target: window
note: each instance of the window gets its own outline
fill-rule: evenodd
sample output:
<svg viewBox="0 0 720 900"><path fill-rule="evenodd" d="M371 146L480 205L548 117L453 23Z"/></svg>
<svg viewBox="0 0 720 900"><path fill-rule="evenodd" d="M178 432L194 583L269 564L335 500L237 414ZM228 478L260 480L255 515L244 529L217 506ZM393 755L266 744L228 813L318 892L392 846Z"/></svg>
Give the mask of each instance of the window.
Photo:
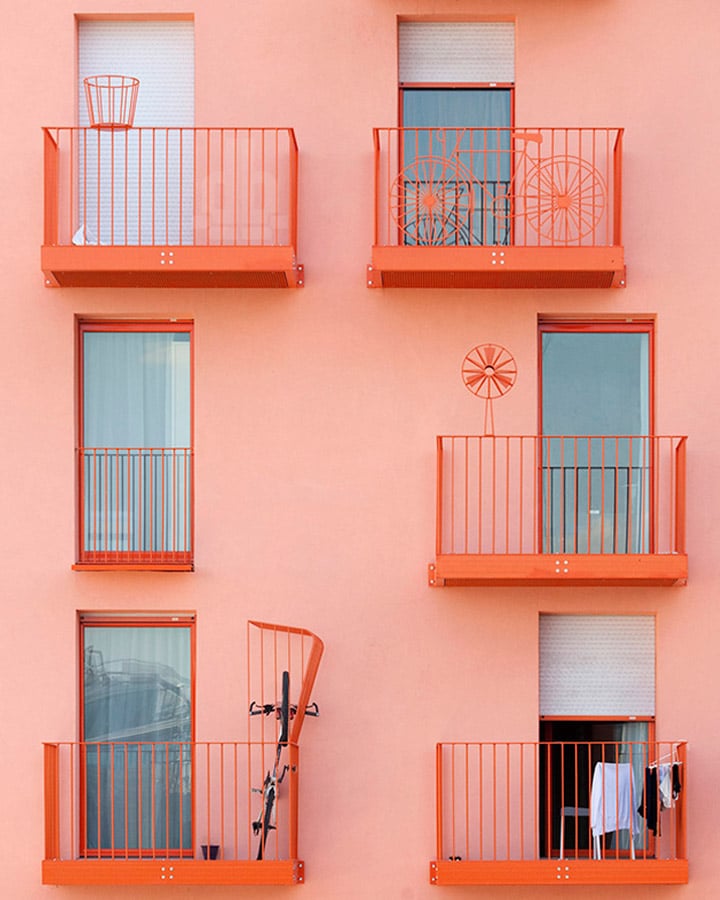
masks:
<svg viewBox="0 0 720 900"><path fill-rule="evenodd" d="M173 852L179 856L192 851L192 778L194 631L194 619L185 615L155 617L107 616L87 614L80 617L82 664L80 682L81 735L81 787L85 799L81 806L81 850L85 856L110 856L115 851L122 851L124 856Z"/></svg>
<svg viewBox="0 0 720 900"><path fill-rule="evenodd" d="M401 22L399 32L400 110L403 139L405 244L450 245L508 244L510 240L509 210L498 210L498 205L508 204L511 169L510 139L513 111L514 50L514 27L512 23L447 23Z"/></svg>
<svg viewBox="0 0 720 900"><path fill-rule="evenodd" d="M80 491L80 563L190 567L192 560L192 367L191 344L192 326L188 323L125 323L85 322L80 325L80 418L78 455Z"/></svg>
<svg viewBox="0 0 720 900"><path fill-rule="evenodd" d="M653 336L652 322L623 322L598 323L540 322L540 408L543 461L543 537L544 553L650 553L650 535L653 445L652 440L652 386L651 371Z"/></svg>
<svg viewBox="0 0 720 900"><path fill-rule="evenodd" d="M540 772L541 843L547 855L595 855L598 859L606 850L625 851L644 848L649 838L637 813L643 804L644 769L654 760L655 668L655 621L653 616L540 615L540 739L543 743ZM608 793L601 806L593 805L593 796ZM610 777L618 773L616 791L609 791ZM617 819L623 827L602 829ZM626 781L627 793L625 797L621 772ZM592 846L597 831L596 847Z"/></svg>

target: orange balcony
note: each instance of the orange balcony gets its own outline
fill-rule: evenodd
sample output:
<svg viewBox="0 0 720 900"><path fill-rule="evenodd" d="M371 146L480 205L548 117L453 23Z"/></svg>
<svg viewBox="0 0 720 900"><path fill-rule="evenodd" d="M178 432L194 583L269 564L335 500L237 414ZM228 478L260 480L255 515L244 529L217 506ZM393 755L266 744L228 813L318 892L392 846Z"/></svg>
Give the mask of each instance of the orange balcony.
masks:
<svg viewBox="0 0 720 900"><path fill-rule="evenodd" d="M476 128L375 128L374 133L375 159L375 233L367 284L372 287L487 288L608 288L625 286L625 265L621 231L622 129L588 128L534 128L530 129Z"/></svg>
<svg viewBox="0 0 720 900"><path fill-rule="evenodd" d="M48 287L215 287L220 288L297 287L303 284L302 267L296 262L298 150L292 128L44 128L45 217L42 267Z"/></svg>
<svg viewBox="0 0 720 900"><path fill-rule="evenodd" d="M437 440L437 492L436 561L429 566L429 583L433 586L606 585L615 586L684 584L688 570L685 536L686 437L655 436L484 436L440 436Z"/></svg>
<svg viewBox="0 0 720 900"><path fill-rule="evenodd" d="M43 861L43 884L291 884L303 882L303 863L298 858L298 746L290 743L283 749L288 770L282 782L282 800L273 811L276 826L269 833L259 860L260 837L252 828L263 810L263 781L275 762L276 742L174 742L50 743L44 745L45 824L45 857Z"/></svg>
<svg viewBox="0 0 720 900"><path fill-rule="evenodd" d="M79 545L75 570L140 570L191 571L193 567L193 451L189 448L93 448L78 449L79 513Z"/></svg>
<svg viewBox="0 0 720 900"><path fill-rule="evenodd" d="M133 682L132 668L99 673L98 688L126 705L122 721L126 739L85 742L53 742L44 744L44 809L45 835L42 882L57 885L290 885L305 882L305 864L299 856L299 741L306 715L317 715L317 706L309 701L324 648L318 636L300 628L248 622L248 740L212 742L190 740L152 741L139 739L142 733L177 730L177 722L167 715L176 705L167 695L177 693L175 684L168 685L165 670L154 675L146 666ZM166 718L136 721L132 717L146 708Z"/></svg>
<svg viewBox="0 0 720 900"><path fill-rule="evenodd" d="M436 857L430 864L430 882L437 885L624 884L675 884L688 882L686 805L687 749L685 742L634 742L446 743L436 745L437 835Z"/></svg>

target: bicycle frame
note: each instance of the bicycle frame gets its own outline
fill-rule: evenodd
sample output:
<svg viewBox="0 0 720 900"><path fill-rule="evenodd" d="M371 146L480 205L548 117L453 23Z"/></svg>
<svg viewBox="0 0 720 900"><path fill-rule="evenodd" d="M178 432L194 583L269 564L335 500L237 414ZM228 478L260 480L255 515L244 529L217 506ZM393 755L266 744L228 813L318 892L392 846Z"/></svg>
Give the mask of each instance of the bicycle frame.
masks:
<svg viewBox="0 0 720 900"><path fill-rule="evenodd" d="M409 155L404 144L400 149L400 171L390 186L390 211L397 224L403 242L420 246L479 245L507 245L514 242L515 222L521 218L542 244L566 246L592 241L595 230L606 213L607 189L603 176L595 164L596 154L591 150L589 160L570 150L575 148L566 136L564 146L556 147L553 136L549 154L540 155L544 137L540 130L514 129L427 128L402 131L406 142L408 134L415 134L415 156L408 162L403 158ZM507 179L501 176L509 163ZM420 148L420 136L427 147ZM479 214L479 229L474 223Z"/></svg>

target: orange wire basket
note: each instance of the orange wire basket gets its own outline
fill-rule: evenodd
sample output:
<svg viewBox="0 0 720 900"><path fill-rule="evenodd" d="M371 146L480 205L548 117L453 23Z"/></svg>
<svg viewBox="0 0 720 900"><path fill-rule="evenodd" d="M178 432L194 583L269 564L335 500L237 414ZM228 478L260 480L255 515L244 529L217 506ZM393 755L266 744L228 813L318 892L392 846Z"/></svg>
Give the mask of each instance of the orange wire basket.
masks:
<svg viewBox="0 0 720 900"><path fill-rule="evenodd" d="M123 75L95 75L84 78L85 92L91 128L129 128L133 126L139 86L139 80L135 77Z"/></svg>

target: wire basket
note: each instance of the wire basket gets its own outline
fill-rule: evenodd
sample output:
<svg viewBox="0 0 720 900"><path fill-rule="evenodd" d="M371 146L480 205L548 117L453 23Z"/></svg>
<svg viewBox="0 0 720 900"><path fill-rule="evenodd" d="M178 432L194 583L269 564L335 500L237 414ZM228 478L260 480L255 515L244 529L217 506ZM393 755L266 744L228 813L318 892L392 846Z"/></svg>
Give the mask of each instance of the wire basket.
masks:
<svg viewBox="0 0 720 900"><path fill-rule="evenodd" d="M95 75L84 78L85 93L91 128L129 128L133 126L139 86L139 81L136 77L121 75Z"/></svg>

